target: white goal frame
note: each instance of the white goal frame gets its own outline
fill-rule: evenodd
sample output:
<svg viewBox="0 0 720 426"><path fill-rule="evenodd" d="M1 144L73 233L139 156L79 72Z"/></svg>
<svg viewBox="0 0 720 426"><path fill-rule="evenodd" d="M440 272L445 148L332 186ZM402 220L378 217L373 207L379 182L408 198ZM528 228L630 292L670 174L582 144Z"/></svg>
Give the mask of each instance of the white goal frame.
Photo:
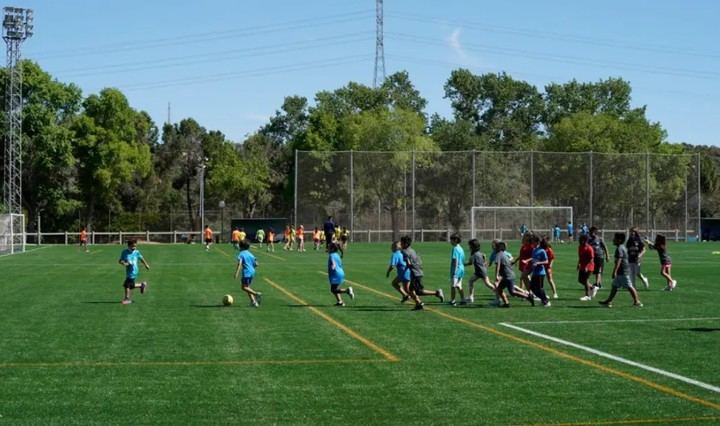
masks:
<svg viewBox="0 0 720 426"><path fill-rule="evenodd" d="M26 247L25 214L0 214L0 243L0 256L5 255L11 255L16 253L25 252ZM21 225L19 232L14 227L17 220ZM2 250L7 247L10 249L8 250ZM19 240L17 244L15 241Z"/></svg>
<svg viewBox="0 0 720 426"><path fill-rule="evenodd" d="M566 211L568 215L568 220L574 224L573 211L573 207L569 206L475 206L470 209L471 231L471 238L476 238L475 212L480 211L487 211L495 213L494 225L493 228L497 231L497 212L516 211L528 211L530 218L529 229L533 231L533 212L541 210L546 211L551 210ZM496 234L495 234L494 238L498 238ZM502 239L502 231L500 237Z"/></svg>

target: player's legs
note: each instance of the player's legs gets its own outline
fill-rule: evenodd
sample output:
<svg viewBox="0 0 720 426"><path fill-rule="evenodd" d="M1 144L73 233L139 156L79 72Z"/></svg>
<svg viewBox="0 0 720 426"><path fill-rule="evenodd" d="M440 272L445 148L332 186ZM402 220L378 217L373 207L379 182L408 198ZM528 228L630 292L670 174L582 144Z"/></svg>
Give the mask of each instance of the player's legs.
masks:
<svg viewBox="0 0 720 426"><path fill-rule="evenodd" d="M661 275L666 279L667 283L667 285L666 290L670 290L674 289L676 285L676 281L672 279L671 272L671 264L663 264L665 265L661 265Z"/></svg>
<svg viewBox="0 0 720 426"><path fill-rule="evenodd" d="M534 294L541 299L543 305L548 305L549 302L543 287L544 283L544 276L540 275L533 275L531 279L531 289Z"/></svg>
<svg viewBox="0 0 720 426"><path fill-rule="evenodd" d="M546 271L546 276L549 283L551 287L553 294L553 298L556 299L558 298L557 288L555 283L554 280L553 275L552 268L548 268Z"/></svg>

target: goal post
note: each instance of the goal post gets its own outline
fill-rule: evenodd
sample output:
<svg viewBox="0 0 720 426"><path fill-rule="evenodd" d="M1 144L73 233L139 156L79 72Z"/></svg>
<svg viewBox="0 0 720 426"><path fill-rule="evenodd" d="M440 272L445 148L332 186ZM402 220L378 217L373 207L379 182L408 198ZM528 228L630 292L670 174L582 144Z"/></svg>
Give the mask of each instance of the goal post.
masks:
<svg viewBox="0 0 720 426"><path fill-rule="evenodd" d="M553 228L557 225L565 234L567 222L573 223L573 208L568 206L535 206L531 207L511 206L477 206L471 208L470 216L471 220L471 237L487 240L496 239L511 239L520 238L520 230L523 225L529 230L552 237Z"/></svg>
<svg viewBox="0 0 720 426"><path fill-rule="evenodd" d="M14 254L24 252L26 243L25 222L25 216L22 214L2 214L0 217L0 255Z"/></svg>

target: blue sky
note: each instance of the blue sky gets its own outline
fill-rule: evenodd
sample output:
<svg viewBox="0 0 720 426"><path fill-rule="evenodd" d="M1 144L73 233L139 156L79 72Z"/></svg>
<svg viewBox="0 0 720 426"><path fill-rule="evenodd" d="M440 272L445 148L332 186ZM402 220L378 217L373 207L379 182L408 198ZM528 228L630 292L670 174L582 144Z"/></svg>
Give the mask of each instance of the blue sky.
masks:
<svg viewBox="0 0 720 426"><path fill-rule="evenodd" d="M373 0L160 1L20 0L6 4L35 10L35 35L23 45L23 56L34 60L59 80L79 84L85 96L106 87L119 87L128 97L133 107L149 112L159 126L166 120L170 101L172 122L191 116L208 129L221 131L236 142L253 132L279 108L286 95L314 96L319 90L333 90L352 81L372 85L375 47L375 4ZM478 74L505 71L542 89L547 83L620 77L632 82L634 106L647 105L649 119L663 123L671 141L720 146L720 55L719 2L711 0L676 1L608 0L601 2L555 0L471 1L385 0L385 57L387 74L406 69L415 85L429 102L427 112L450 116L449 100L444 99L443 86L452 70L463 66Z"/></svg>

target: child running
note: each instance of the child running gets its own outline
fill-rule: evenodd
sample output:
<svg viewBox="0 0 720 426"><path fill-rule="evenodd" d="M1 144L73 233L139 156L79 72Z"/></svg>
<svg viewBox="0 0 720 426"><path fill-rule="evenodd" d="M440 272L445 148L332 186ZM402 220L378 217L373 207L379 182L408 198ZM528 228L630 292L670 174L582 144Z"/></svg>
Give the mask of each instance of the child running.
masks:
<svg viewBox="0 0 720 426"><path fill-rule="evenodd" d="M413 248L411 248L412 238L408 235L401 237L400 241L402 250L403 258L410 272L410 278L409 293L415 302L414 310L424 310L424 303L421 301L420 296L434 296L438 298L442 304L444 301L444 294L442 289L431 291L426 290L422 283L423 273L421 260Z"/></svg>
<svg viewBox="0 0 720 426"><path fill-rule="evenodd" d="M532 271L531 261L532 259L532 253L535 247L533 245L531 241L533 234L532 232L527 232L523 235L521 248L517 259L513 260L513 264L518 262L521 275L521 287L524 289L530 289L530 275Z"/></svg>
<svg viewBox="0 0 720 426"><path fill-rule="evenodd" d="M248 296L250 300L250 306L258 308L262 301L262 293L256 291L250 288L251 284L256 272L255 269L258 265L255 257L249 250L250 244L246 239L242 239L239 244L240 250L237 256L237 264L234 276L236 280L239 276L241 270L242 272L242 277L241 281L242 289Z"/></svg>
<svg viewBox="0 0 720 426"><path fill-rule="evenodd" d="M392 255L391 256L389 265L386 274L386 278L389 277L391 271L395 268L397 276L392 280L391 286L402 295L401 303L405 303L409 298L408 290L406 287L410 280L410 271L407 267L402 255L400 241L394 241L391 246Z"/></svg>
<svg viewBox="0 0 720 426"><path fill-rule="evenodd" d="M149 265L137 248L137 241L133 239L128 241L128 248L122 251L118 263L126 267L126 277L123 284L124 290L124 297L121 303L125 305L132 303L131 296L131 290L139 287L141 294L144 294L148 286L147 282L135 283L139 273L138 261L142 262L146 269L150 269Z"/></svg>
<svg viewBox="0 0 720 426"><path fill-rule="evenodd" d="M460 245L461 239L458 234L454 234L449 238L452 246L450 269L450 281L451 299L449 304L453 306L457 306L456 299L456 292L459 293L461 303L464 304L465 302L464 292L462 287L462 283L464 276L464 267L465 255L464 251Z"/></svg>
<svg viewBox="0 0 720 426"><path fill-rule="evenodd" d="M79 245L82 250L84 248L85 253L89 252L88 243L88 235L87 231L85 227L84 226L81 230L79 238Z"/></svg>
<svg viewBox="0 0 720 426"><path fill-rule="evenodd" d="M209 225L205 225L205 227L203 233L204 240L206 251L209 251L211 244L212 246L213 238L213 232Z"/></svg>
<svg viewBox="0 0 720 426"><path fill-rule="evenodd" d="M677 285L677 281L672 278L671 273L671 258L667 251L666 238L663 234L657 234L654 243L646 240L646 242L650 248L656 250L658 253L661 266L661 275L667 280L667 284L663 291L673 291Z"/></svg>
<svg viewBox="0 0 720 426"><path fill-rule="evenodd" d="M531 287L531 292L538 297L539 297L545 307L549 307L551 306L543 287L546 273L545 266L549 263L548 256L546 251L547 243L545 239L540 240L537 236L531 236L531 242L536 248L533 250L531 263L532 267Z"/></svg>
<svg viewBox="0 0 720 426"><path fill-rule="evenodd" d="M298 247L297 245L297 251L300 252L305 252L305 242L304 244L305 234L304 227L302 224L297 227L296 235Z"/></svg>
<svg viewBox="0 0 720 426"><path fill-rule="evenodd" d="M604 241L598 234L598 227L593 226L583 235L588 235L588 243L593 248L594 256L594 269L593 274L595 277L595 283L593 284L591 296L594 298L599 290L602 286L602 275L604 271L604 266L605 262L609 261L609 256L607 248Z"/></svg>
<svg viewBox="0 0 720 426"><path fill-rule="evenodd" d="M264 229L261 228L256 231L256 240L259 245L259 248L262 248L262 245L265 239L265 233Z"/></svg>
<svg viewBox="0 0 720 426"><path fill-rule="evenodd" d="M503 291L506 288L511 295L528 300L531 305L534 306L534 299L532 294L515 286L515 276L512 267L511 258L506 253L507 248L505 242L499 241L497 244L497 252L495 260L496 268L495 273L497 290L502 302L501 308L510 308L509 300Z"/></svg>
<svg viewBox="0 0 720 426"><path fill-rule="evenodd" d="M330 285L330 290L336 299L336 306L344 306L345 304L341 296L342 293L346 293L353 300L355 296L352 287L348 287L344 289L339 287L344 283L345 274L343 269L342 258L338 244L332 242L328 247L329 256L328 259L328 274Z"/></svg>
<svg viewBox="0 0 720 426"><path fill-rule="evenodd" d="M633 286L629 275L630 271L629 269L628 254L626 247L624 245L626 238L625 233L616 233L612 242L616 245L615 256L615 263L612 274L613 282L611 291L607 299L599 302L599 304L612 308L612 301L620 288L627 288L633 298L633 307L642 307L643 305L639 300L637 291Z"/></svg>
<svg viewBox="0 0 720 426"><path fill-rule="evenodd" d="M239 244L240 240L240 232L238 228L234 228L231 234L231 243L232 245L235 250L239 250L240 248Z"/></svg>
<svg viewBox="0 0 720 426"><path fill-rule="evenodd" d="M577 266L578 274L578 282L584 286L585 294L584 296L580 298L580 301L590 301L592 298L592 288L589 283L589 279L594 270L594 255L593 248L588 243L588 237L584 235L579 237L578 258L578 262Z"/></svg>
<svg viewBox="0 0 720 426"><path fill-rule="evenodd" d="M558 299L557 287L553 277L553 266L555 258L554 251L550 242L545 239L546 245L545 249L547 254L548 259L548 263L545 268L546 270L546 276L547 280L551 287L553 294L553 299Z"/></svg>
<svg viewBox="0 0 720 426"><path fill-rule="evenodd" d="M275 242L276 234L273 228L269 228L268 230L267 237L267 249L266 247L267 252L275 252Z"/></svg>
<svg viewBox="0 0 720 426"><path fill-rule="evenodd" d="M470 278L468 288L468 297L466 300L467 303L474 303L475 282L481 280L497 297L497 293L495 285L489 279L487 271L487 264L485 255L480 250L480 242L476 239L471 239L468 243L469 249L471 253L471 257L469 262L465 265L472 265L474 269L474 275Z"/></svg>
<svg viewBox="0 0 720 426"><path fill-rule="evenodd" d="M321 241L320 236L320 232L318 228L319 227L315 227L312 235L313 241L313 250L317 251L320 247Z"/></svg>
<svg viewBox="0 0 720 426"><path fill-rule="evenodd" d="M641 272L641 265L642 259L646 251L645 245L636 228L630 228L628 238L626 242L626 247L628 252L630 272L631 280L633 285L637 290L636 282L636 278L640 278L643 284L645 289L649 288L649 280Z"/></svg>

